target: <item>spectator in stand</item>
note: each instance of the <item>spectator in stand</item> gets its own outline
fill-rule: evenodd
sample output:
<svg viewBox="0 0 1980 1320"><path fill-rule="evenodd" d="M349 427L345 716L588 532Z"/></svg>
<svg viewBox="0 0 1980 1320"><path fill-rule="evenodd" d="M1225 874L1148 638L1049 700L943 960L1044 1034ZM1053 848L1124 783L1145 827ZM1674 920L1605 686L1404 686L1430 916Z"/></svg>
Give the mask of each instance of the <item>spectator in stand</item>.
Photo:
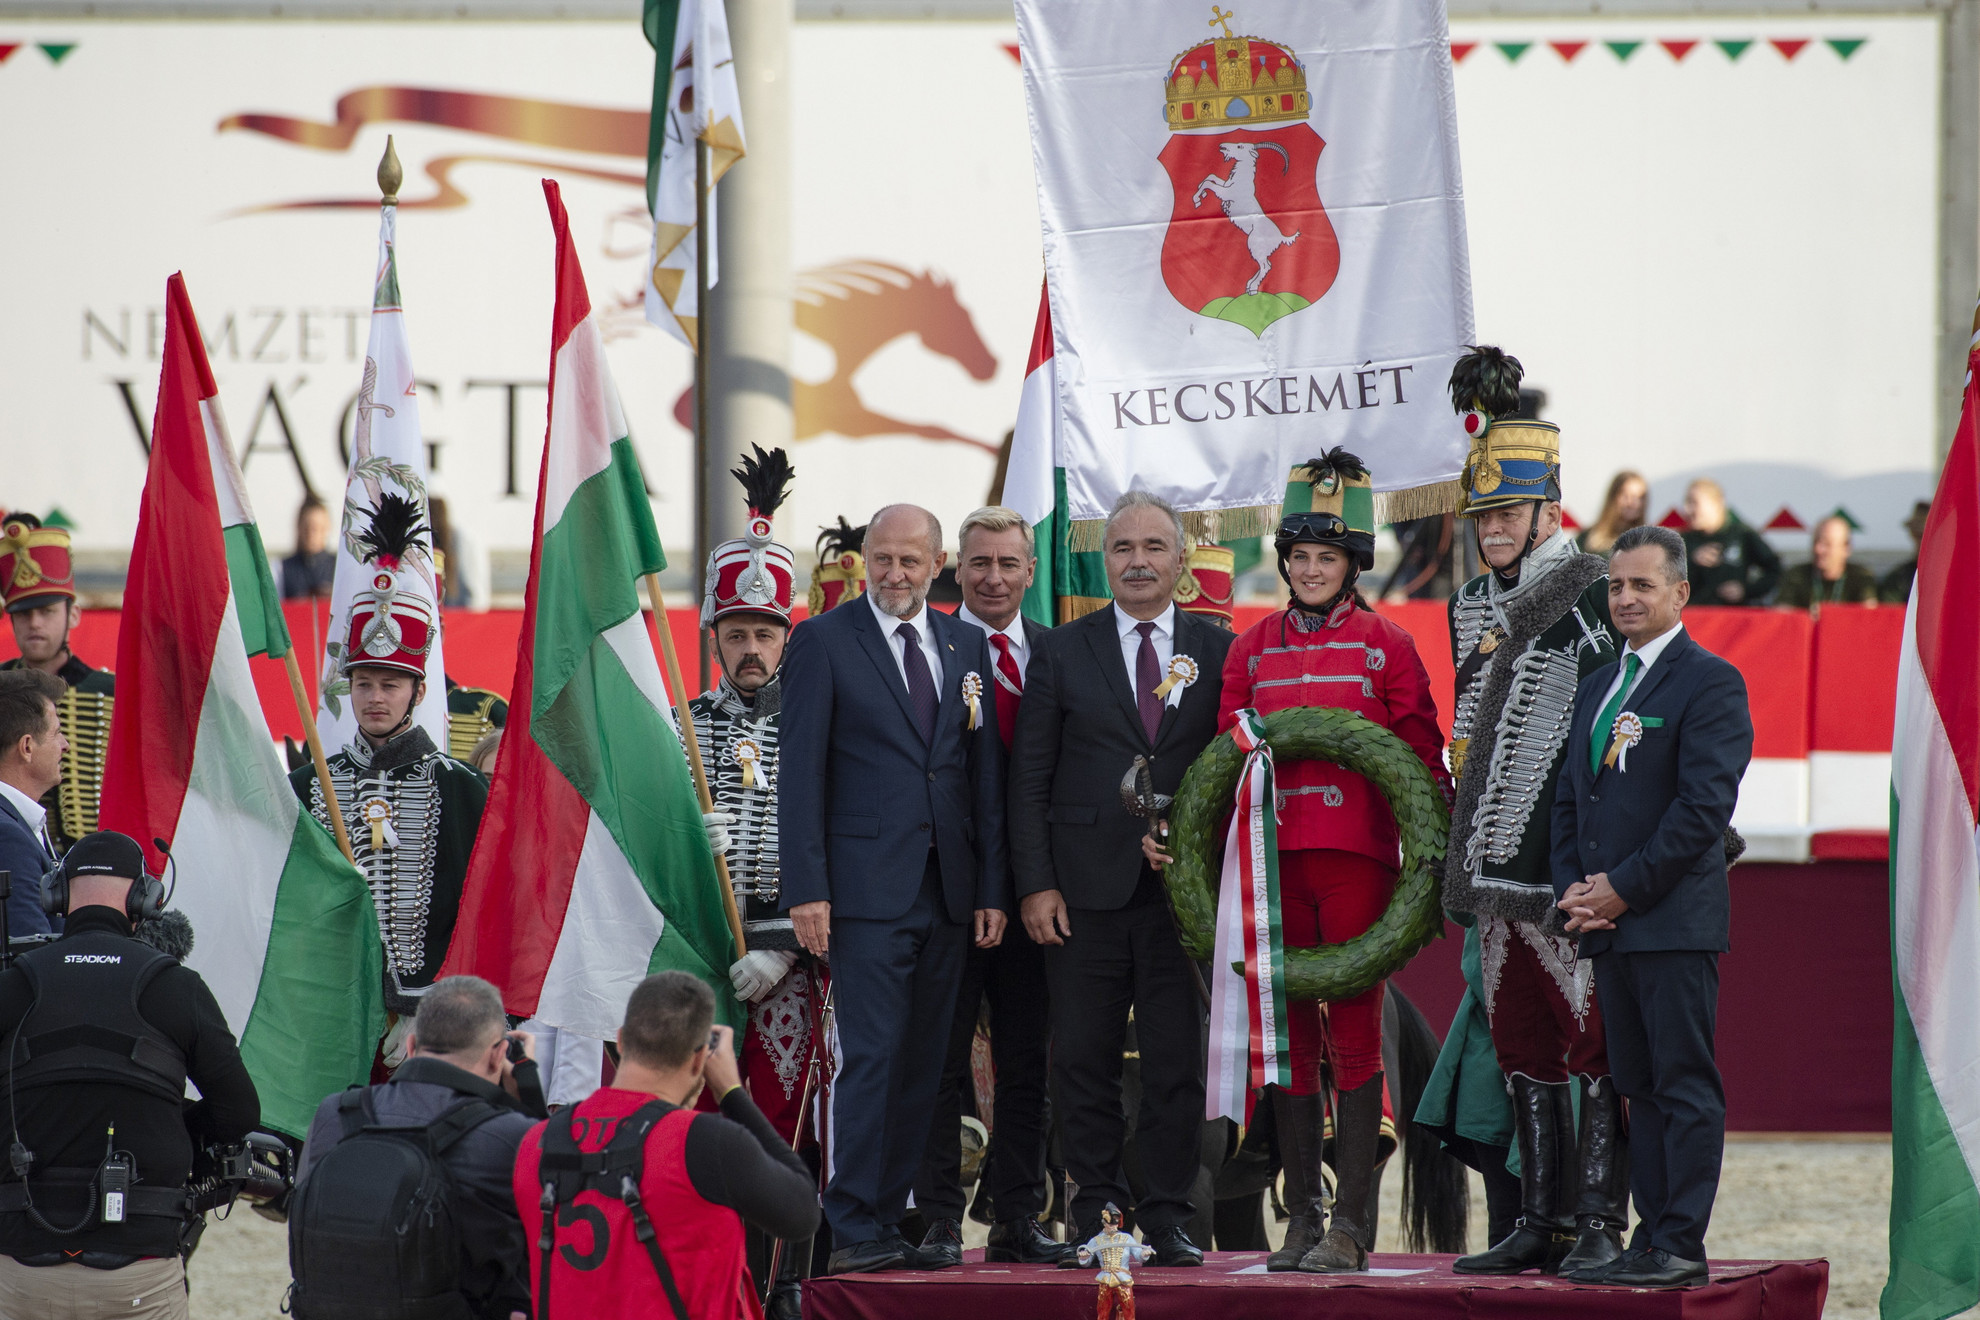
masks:
<svg viewBox="0 0 1980 1320"><path fill-rule="evenodd" d="M1761 535L1729 512L1721 485L1709 478L1697 478L1687 489L1684 506L1689 528L1682 534L1689 562L1689 579L1693 600L1702 605L1747 605L1764 603L1774 590L1782 572L1779 558Z"/></svg>
<svg viewBox="0 0 1980 1320"><path fill-rule="evenodd" d="M1616 473L1609 485L1600 515L1594 523L1580 533L1578 540L1580 549L1586 553L1607 556L1616 539L1625 531L1645 524L1647 516L1649 489L1647 479L1633 470L1623 470Z"/></svg>
<svg viewBox="0 0 1980 1320"><path fill-rule="evenodd" d="M282 561L282 590L284 599L312 599L329 596L332 589L336 560L335 552L328 548L331 520L327 507L317 495L311 493L306 495L297 512L295 552Z"/></svg>
<svg viewBox="0 0 1980 1320"><path fill-rule="evenodd" d="M1812 536L1812 561L1789 568L1783 575L1775 603L1782 606L1805 609L1817 614L1823 604L1875 604L1878 600L1879 585L1871 570L1851 560L1851 524L1838 512L1819 521Z"/></svg>
<svg viewBox="0 0 1980 1320"><path fill-rule="evenodd" d="M1914 507L1904 526L1913 543L1913 555L1889 571L1879 583L1879 595L1882 602L1900 605L1908 604L1917 567L1917 552L1931 507L1930 500L1915 501Z"/></svg>

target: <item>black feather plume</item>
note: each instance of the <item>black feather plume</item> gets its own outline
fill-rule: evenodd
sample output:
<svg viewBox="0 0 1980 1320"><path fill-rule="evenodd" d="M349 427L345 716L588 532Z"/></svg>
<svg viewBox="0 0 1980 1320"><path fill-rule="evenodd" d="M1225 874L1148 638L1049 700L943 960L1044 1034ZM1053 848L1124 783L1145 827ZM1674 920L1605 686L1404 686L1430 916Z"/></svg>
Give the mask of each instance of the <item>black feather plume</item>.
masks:
<svg viewBox="0 0 1980 1320"><path fill-rule="evenodd" d="M371 509L368 526L355 535L360 559L369 564L387 558L403 560L416 550L424 551L428 545L422 538L431 534L430 528L422 521L422 509L416 501L391 493L380 495L377 507Z"/></svg>
<svg viewBox="0 0 1980 1320"><path fill-rule="evenodd" d="M1330 475L1337 476L1344 481L1367 478L1370 474L1364 463L1355 455L1345 450L1344 446L1336 446L1319 457L1307 460L1303 465L1310 473L1310 480L1316 483Z"/></svg>
<svg viewBox="0 0 1980 1320"><path fill-rule="evenodd" d="M765 517L771 517L787 497L790 484L795 474L786 452L780 448L767 451L752 443L753 456L741 456L741 466L729 472L743 487L749 508Z"/></svg>
<svg viewBox="0 0 1980 1320"><path fill-rule="evenodd" d="M823 527L816 543L816 550L819 561L835 560L848 553L860 553L863 549L863 544L867 529L866 525L854 527L841 515L836 527Z"/></svg>
<svg viewBox="0 0 1980 1320"><path fill-rule="evenodd" d="M1468 346L1469 351L1456 362L1450 378L1449 388L1454 410L1461 413L1476 407L1494 419L1516 416L1520 409L1519 386L1524 373L1521 363L1494 345Z"/></svg>

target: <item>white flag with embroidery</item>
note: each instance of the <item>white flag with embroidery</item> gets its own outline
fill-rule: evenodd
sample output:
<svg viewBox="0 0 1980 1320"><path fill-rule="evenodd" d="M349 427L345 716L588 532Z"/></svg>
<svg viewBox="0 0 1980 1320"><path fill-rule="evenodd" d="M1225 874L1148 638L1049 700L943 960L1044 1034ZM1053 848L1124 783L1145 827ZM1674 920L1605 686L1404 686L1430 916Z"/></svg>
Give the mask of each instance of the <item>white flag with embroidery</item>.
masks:
<svg viewBox="0 0 1980 1320"><path fill-rule="evenodd" d="M1471 296L1448 32L1443 0L1251 0L1236 13L1190 0L1016 0L1055 339L1060 455L1075 527L1101 518L1130 485L1164 495L1185 511L1223 511L1220 539L1272 530L1290 467L1329 447L1343 444L1368 462L1390 518L1451 508L1467 446L1445 393L1451 365L1472 336Z"/></svg>
<svg viewBox="0 0 1980 1320"><path fill-rule="evenodd" d="M319 683L318 725L326 749L333 751L353 739L358 725L348 698L350 681L342 672L353 595L370 587L373 570L359 559L354 536L366 527L381 495L390 493L413 500L425 515L428 506L426 452L421 432L416 384L407 340L396 265L396 205L381 206L378 252L367 350L355 411L350 465L341 512L329 627ZM448 746L445 668L441 633L436 626L426 662L425 692L415 720L442 750ZM440 618L441 594L433 565L425 555L408 559L401 584L415 577Z"/></svg>
<svg viewBox="0 0 1980 1320"><path fill-rule="evenodd" d="M708 142L708 282L712 288L718 275L715 241L715 184L745 152L741 106L722 0L646 0L643 17L644 32L657 57L649 132L647 193L654 229L644 301L646 318L693 348L698 344L697 244L704 240L697 230L695 141Z"/></svg>

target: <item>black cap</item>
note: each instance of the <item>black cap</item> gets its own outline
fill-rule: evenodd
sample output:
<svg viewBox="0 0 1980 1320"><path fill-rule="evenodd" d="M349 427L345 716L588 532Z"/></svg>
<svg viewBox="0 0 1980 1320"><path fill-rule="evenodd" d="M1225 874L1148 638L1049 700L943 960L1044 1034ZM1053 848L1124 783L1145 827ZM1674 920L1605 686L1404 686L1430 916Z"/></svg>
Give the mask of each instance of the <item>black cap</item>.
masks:
<svg viewBox="0 0 1980 1320"><path fill-rule="evenodd" d="M141 846L129 836L115 831L101 831L89 835L76 842L64 856L63 867L71 878L86 875L107 875L136 880L145 875L145 858Z"/></svg>

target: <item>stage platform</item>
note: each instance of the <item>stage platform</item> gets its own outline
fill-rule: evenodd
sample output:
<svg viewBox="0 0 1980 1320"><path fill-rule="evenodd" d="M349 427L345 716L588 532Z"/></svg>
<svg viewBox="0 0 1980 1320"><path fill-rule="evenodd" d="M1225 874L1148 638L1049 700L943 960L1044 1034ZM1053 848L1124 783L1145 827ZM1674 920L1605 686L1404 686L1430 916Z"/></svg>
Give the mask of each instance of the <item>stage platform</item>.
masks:
<svg viewBox="0 0 1980 1320"><path fill-rule="evenodd" d="M1367 1275L1266 1274L1263 1253L1210 1253L1203 1268L1137 1270L1135 1320L1468 1320L1474 1318L1550 1317L1610 1320L1819 1320L1829 1280L1826 1260L1715 1262L1709 1284L1690 1290L1655 1291L1583 1287L1536 1275L1499 1278L1454 1275L1449 1255L1377 1254ZM1096 1294L1093 1271L983 1264L974 1250L963 1267L942 1272L895 1272L814 1279L804 1283L804 1320L1093 1320Z"/></svg>

